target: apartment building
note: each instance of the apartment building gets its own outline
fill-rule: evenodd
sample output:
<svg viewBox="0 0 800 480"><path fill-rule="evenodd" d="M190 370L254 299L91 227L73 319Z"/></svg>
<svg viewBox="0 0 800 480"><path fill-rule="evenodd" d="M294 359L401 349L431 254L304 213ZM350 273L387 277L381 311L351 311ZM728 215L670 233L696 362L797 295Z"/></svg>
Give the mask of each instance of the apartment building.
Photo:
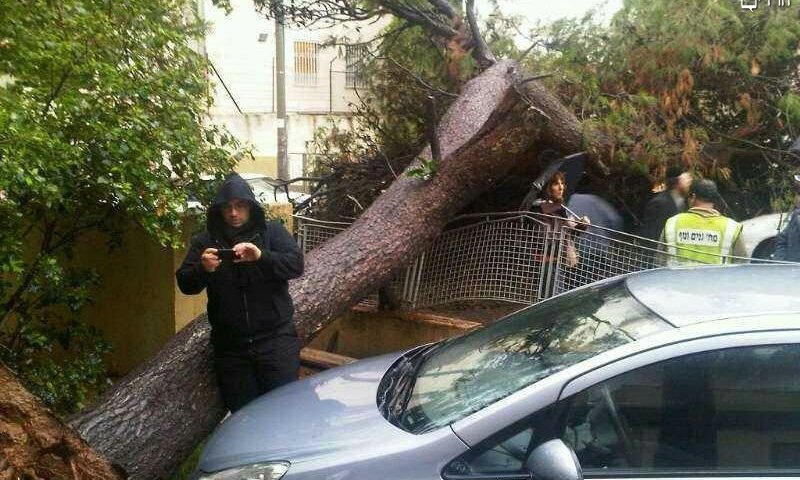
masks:
<svg viewBox="0 0 800 480"><path fill-rule="evenodd" d="M212 121L226 126L239 140L252 146L255 159L244 159L237 168L241 172L251 172L277 176L276 54L274 21L265 18L255 10L252 0L232 0L233 11L229 14L214 6L210 0L199 0L200 13L211 26L202 47L214 68L215 104L211 110ZM377 36L386 22L382 21L357 24L353 23L326 28L297 29L287 25L285 29L285 62L288 148L290 177L302 176L310 166L309 145L317 128L336 122L340 127L352 126L352 104L364 95L363 62L366 52L364 45L344 45L322 46L333 37L354 44Z"/></svg>

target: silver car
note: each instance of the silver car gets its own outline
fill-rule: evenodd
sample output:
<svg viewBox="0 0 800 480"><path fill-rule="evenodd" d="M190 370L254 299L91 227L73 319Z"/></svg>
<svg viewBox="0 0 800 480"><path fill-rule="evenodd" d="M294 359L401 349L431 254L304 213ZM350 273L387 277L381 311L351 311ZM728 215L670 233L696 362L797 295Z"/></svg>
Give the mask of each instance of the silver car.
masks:
<svg viewBox="0 0 800 480"><path fill-rule="evenodd" d="M344 479L449 480L507 479L576 480L583 478L610 478L769 477L800 478L800 267L781 265L742 265L738 266L654 270L595 283L522 310L478 331L402 353L367 359L298 381L264 395L224 421L209 441L201 457L198 475L207 480L260 479Z"/></svg>

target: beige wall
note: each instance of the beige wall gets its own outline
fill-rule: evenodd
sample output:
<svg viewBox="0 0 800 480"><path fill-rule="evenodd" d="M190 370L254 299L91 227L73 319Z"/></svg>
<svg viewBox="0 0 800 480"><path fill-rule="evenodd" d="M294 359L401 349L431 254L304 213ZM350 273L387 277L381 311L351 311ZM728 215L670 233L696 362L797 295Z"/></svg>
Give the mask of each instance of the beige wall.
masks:
<svg viewBox="0 0 800 480"><path fill-rule="evenodd" d="M238 163L235 170L242 173L259 173L273 178L277 178L277 158L273 156L255 156L252 158L242 158Z"/></svg>
<svg viewBox="0 0 800 480"><path fill-rule="evenodd" d="M123 234L123 246L109 253L100 238L91 238L82 242L76 252L76 262L95 269L100 277L100 284L95 297L95 302L86 309L84 315L88 322L100 328L113 347L113 353L108 357L110 371L119 375L126 372L154 354L175 333L173 305L175 298L172 251L157 244L138 226L132 226Z"/></svg>

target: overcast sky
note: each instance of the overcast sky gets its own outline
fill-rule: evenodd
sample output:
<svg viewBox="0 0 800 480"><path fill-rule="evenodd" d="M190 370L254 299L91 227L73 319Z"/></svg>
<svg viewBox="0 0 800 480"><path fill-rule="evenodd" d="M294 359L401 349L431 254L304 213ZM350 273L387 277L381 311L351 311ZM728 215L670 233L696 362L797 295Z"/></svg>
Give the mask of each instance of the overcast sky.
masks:
<svg viewBox="0 0 800 480"><path fill-rule="evenodd" d="M590 9L597 6L601 6L601 10L607 19L615 12L621 8L623 0L498 0L502 11L506 14L513 15L520 15L528 20L527 25L534 25L538 20L548 22L565 17L580 17ZM490 0L476 0L476 7L480 15L488 14L491 10Z"/></svg>

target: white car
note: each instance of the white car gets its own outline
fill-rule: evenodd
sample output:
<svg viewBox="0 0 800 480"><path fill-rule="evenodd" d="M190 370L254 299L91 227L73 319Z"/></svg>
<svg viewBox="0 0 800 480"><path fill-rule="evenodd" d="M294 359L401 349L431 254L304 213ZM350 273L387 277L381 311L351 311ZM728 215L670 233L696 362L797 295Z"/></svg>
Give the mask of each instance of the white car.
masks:
<svg viewBox="0 0 800 480"><path fill-rule="evenodd" d="M743 228L740 240L744 242L745 247L749 257L757 259L771 259L774 252L775 246L776 236L786 225L790 219L791 212L784 212L757 216L742 222Z"/></svg>
<svg viewBox="0 0 800 480"><path fill-rule="evenodd" d="M262 204L290 203L294 205L303 202L309 195L298 190L296 186L292 185L288 186L288 195L286 188L282 187L281 181L265 175L257 173L238 173L248 184L253 191L257 201ZM196 198L190 198L187 205L188 209L201 210L205 208ZM203 181L210 181L214 177L203 177Z"/></svg>

